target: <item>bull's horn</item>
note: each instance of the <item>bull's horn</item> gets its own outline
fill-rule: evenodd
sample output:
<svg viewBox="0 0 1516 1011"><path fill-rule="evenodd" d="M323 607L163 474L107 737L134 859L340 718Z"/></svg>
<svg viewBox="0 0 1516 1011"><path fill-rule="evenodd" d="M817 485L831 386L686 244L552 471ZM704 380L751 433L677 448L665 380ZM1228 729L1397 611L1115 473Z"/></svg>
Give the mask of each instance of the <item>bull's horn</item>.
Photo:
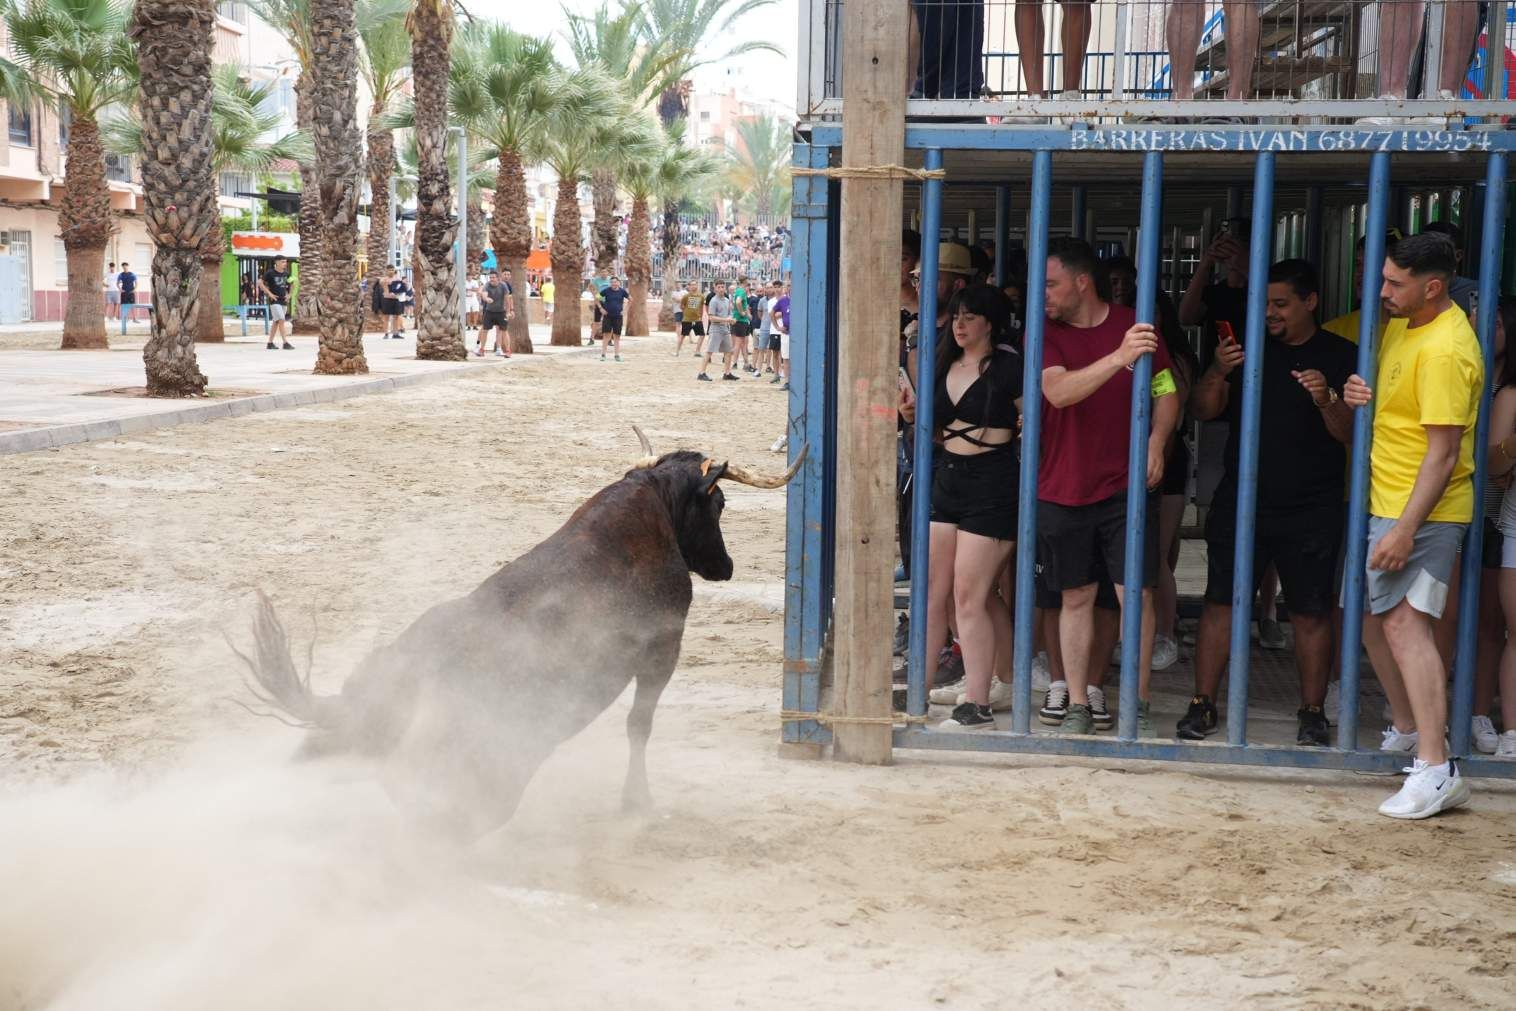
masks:
<svg viewBox="0 0 1516 1011"><path fill-rule="evenodd" d="M809 445L804 445L794 462L781 475L769 475L758 473L736 465L729 465L722 476L722 480L764 489L772 489L784 486L795 476L806 458Z"/></svg>
<svg viewBox="0 0 1516 1011"><path fill-rule="evenodd" d="M634 424L631 426L639 441L643 455L651 457L656 455L650 441L638 425Z"/></svg>

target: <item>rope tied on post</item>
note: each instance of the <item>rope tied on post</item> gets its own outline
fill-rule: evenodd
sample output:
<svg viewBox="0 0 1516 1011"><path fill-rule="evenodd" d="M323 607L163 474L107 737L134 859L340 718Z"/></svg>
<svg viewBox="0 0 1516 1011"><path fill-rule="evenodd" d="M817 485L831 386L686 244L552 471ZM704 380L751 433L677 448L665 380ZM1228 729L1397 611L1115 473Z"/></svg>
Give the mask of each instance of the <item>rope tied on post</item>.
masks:
<svg viewBox="0 0 1516 1011"><path fill-rule="evenodd" d="M823 168L812 168L798 167L790 169L792 177L808 176L835 179L862 179L883 180L896 179L922 181L946 178L946 171L942 169L916 169L894 164L843 166Z"/></svg>

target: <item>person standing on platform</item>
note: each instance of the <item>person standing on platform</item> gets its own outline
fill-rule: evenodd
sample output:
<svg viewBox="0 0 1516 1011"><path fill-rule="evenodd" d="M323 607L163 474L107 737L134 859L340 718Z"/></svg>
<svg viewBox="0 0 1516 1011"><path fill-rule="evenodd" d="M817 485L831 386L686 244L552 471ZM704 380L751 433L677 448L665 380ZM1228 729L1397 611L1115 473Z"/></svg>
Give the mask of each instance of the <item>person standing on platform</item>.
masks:
<svg viewBox="0 0 1516 1011"><path fill-rule="evenodd" d="M1434 233L1406 238L1389 251L1383 270L1382 303L1391 320L1383 336L1375 390L1355 373L1347 382L1342 397L1354 408L1375 402L1370 471L1370 509L1366 571L1364 642L1392 709L1392 734L1416 755L1401 790L1378 807L1380 814L1399 819L1422 819L1467 802L1471 792L1447 750L1447 671L1434 639L1433 624L1443 613L1464 533L1473 516L1474 429L1484 382L1482 351L1465 315L1448 294L1457 271L1453 245L1446 236Z"/></svg>

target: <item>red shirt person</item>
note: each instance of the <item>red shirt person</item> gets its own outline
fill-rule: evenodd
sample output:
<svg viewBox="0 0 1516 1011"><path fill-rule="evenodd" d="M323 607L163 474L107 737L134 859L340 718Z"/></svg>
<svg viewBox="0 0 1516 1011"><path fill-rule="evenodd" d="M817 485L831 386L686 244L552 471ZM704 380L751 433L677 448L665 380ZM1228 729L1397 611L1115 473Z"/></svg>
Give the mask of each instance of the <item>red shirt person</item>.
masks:
<svg viewBox="0 0 1516 1011"><path fill-rule="evenodd" d="M1043 387L1044 399L1038 491L1038 558L1051 588L1063 597L1059 633L1071 701L1059 732L1086 734L1094 730L1085 685L1093 631L1093 609L1101 563L1115 582L1123 609L1127 604L1125 577L1126 516L1133 365L1142 354L1152 354L1154 401L1145 486L1152 493L1162 482L1166 447L1180 412L1168 354L1153 325L1136 322L1134 310L1106 301L1103 269L1090 246L1079 239L1052 242L1047 265ZM1147 699L1155 621L1152 594L1159 568L1157 498L1150 496L1145 533L1144 568L1140 594L1142 621L1139 703L1139 736L1152 736L1147 719Z"/></svg>

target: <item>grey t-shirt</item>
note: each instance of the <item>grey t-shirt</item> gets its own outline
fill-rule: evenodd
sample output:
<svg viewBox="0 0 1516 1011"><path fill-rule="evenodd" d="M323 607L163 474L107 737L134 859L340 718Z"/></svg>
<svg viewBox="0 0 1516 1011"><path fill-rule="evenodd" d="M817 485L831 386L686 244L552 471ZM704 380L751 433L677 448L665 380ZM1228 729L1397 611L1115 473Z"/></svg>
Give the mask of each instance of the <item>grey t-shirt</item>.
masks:
<svg viewBox="0 0 1516 1011"><path fill-rule="evenodd" d="M711 298L707 305L707 309L710 317L732 317L733 302L729 296L717 295ZM730 334L730 324L714 322L714 319L710 325L711 336L726 336Z"/></svg>

